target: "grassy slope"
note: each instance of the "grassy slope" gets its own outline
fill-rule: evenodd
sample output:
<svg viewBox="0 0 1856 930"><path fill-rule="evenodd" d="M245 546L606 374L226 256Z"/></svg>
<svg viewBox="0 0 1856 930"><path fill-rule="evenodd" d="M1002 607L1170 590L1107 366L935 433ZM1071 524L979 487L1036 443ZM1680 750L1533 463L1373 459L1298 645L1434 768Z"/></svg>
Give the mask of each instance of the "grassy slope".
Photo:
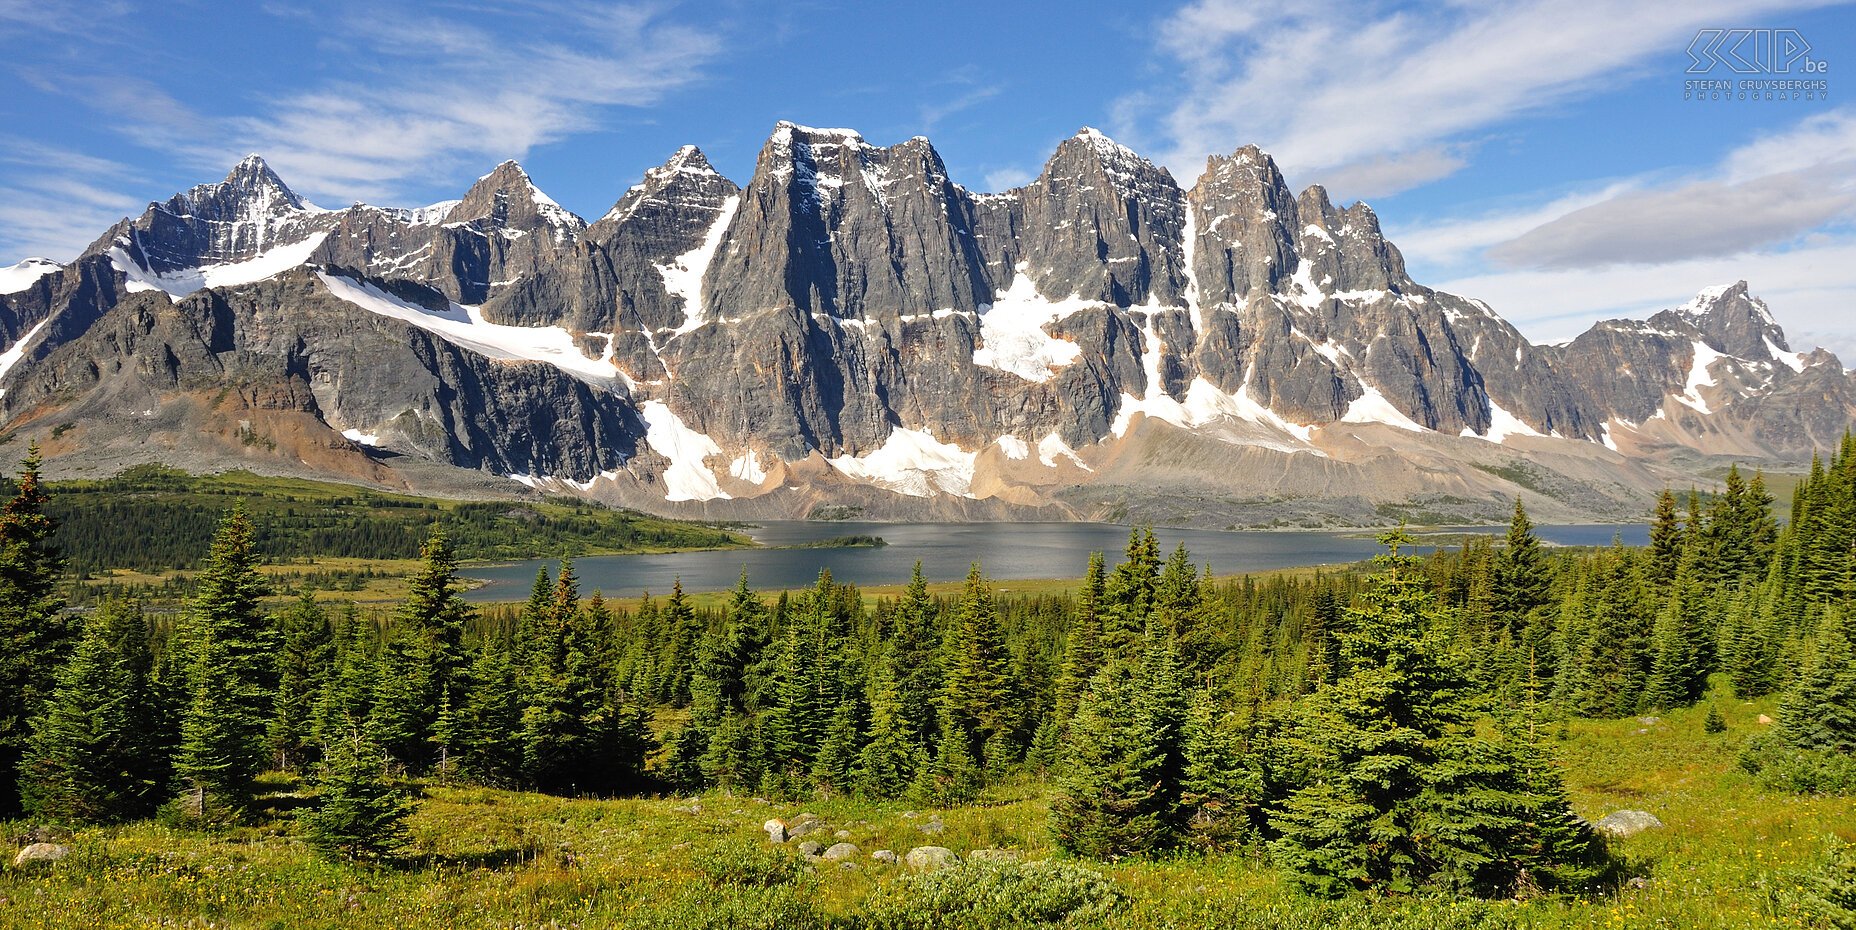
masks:
<svg viewBox="0 0 1856 930"><path fill-rule="evenodd" d="M895 880L896 870L861 858L855 872L820 863L813 884L794 889L719 888L704 877L701 858L728 842L759 842L764 818L797 814L801 806L716 795L690 800L571 801L530 794L434 787L413 821L415 864L383 871L319 863L280 825L248 829L230 838L186 834L150 824L78 833L72 859L46 874L0 873L0 927L142 927L168 919L187 926L425 928L495 926L696 926L696 913L720 922L736 908L769 920L810 903L835 914L855 913L866 896ZM1672 714L1648 728L1636 720L1573 723L1562 747L1577 808L1591 818L1625 807L1654 812L1668 826L1619 843L1619 850L1647 869L1647 883L1589 903L1540 901L1496 906L1496 916L1539 928L1740 928L1787 924L1766 915L1761 890L1776 871L1808 862L1826 832L1856 839L1856 803L1765 794L1733 768L1733 753L1773 702L1723 705L1731 729L1718 736L1702 732L1703 708ZM1112 926L1412 926L1438 930L1457 925L1433 910L1412 903L1323 905L1298 897L1256 859L1233 856L1100 866L1132 900ZM989 805L942 812L947 832L929 837L904 805L832 800L802 806L847 830L864 852L934 844L961 850L1015 846L1032 859L1053 855L1045 825L1047 789L1027 783L995 793Z"/></svg>

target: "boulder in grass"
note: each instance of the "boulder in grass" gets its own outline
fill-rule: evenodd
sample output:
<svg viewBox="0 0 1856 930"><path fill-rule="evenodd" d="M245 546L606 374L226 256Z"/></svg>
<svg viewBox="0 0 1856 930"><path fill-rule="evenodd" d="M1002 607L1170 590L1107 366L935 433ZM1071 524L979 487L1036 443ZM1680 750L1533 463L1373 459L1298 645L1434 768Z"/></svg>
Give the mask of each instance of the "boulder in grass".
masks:
<svg viewBox="0 0 1856 930"><path fill-rule="evenodd" d="M886 849L875 850L871 855L871 859L874 861L892 865L899 862L899 857L894 851Z"/></svg>
<svg viewBox="0 0 1856 930"><path fill-rule="evenodd" d="M784 821L775 818L765 821L762 828L772 843L784 843L787 838L787 826Z"/></svg>
<svg viewBox="0 0 1856 930"><path fill-rule="evenodd" d="M1658 818L1647 812L1635 810L1622 810L1611 813L1598 821L1592 826L1599 832L1621 838L1633 836L1651 829L1660 829L1665 826Z"/></svg>
<svg viewBox="0 0 1856 930"><path fill-rule="evenodd" d="M824 849L823 844L816 841L809 840L799 843L798 849L801 854L807 858L818 858Z"/></svg>
<svg viewBox="0 0 1856 930"><path fill-rule="evenodd" d="M830 861L848 860L858 855L861 850L855 844L847 842L838 842L827 848L822 854L823 859Z"/></svg>
<svg viewBox="0 0 1856 930"><path fill-rule="evenodd" d="M17 868L28 868L55 863L68 856L71 850L68 846L44 842L37 842L29 845L20 850L13 860L13 865Z"/></svg>
<svg viewBox="0 0 1856 930"><path fill-rule="evenodd" d="M925 846L911 849L903 859L911 871L922 872L929 872L951 867L959 862L959 857L949 848L936 846Z"/></svg>

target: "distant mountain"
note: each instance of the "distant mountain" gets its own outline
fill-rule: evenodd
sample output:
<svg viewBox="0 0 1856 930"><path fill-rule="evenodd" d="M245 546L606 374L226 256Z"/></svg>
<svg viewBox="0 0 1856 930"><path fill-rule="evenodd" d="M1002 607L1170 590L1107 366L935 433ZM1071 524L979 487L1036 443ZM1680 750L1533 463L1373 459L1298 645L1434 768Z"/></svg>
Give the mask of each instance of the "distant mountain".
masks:
<svg viewBox="0 0 1856 930"><path fill-rule="evenodd" d="M680 515L992 518L1102 518L1255 525L1494 519L1517 494L1547 520L1635 517L1655 488L1701 480L1727 460L1786 468L1834 445L1856 419L1856 383L1829 352L1794 353L1766 307L1739 282L1642 321L1605 321L1566 345L1534 345L1484 303L1416 284L1368 205L1335 206L1320 186L1292 193L1271 157L1251 145L1211 160L1189 190L1160 167L1090 128L1063 142L1033 182L1003 194L972 193L955 182L925 137L879 148L852 131L777 125L744 188L720 175L693 145L678 150L590 225L550 200L513 161L495 167L458 200L417 209L315 207L252 155L220 182L195 187L114 226L68 266L33 260L0 272L0 415L11 443L38 437L60 471L92 474L151 459L194 469L240 467L480 492L507 481Z"/></svg>

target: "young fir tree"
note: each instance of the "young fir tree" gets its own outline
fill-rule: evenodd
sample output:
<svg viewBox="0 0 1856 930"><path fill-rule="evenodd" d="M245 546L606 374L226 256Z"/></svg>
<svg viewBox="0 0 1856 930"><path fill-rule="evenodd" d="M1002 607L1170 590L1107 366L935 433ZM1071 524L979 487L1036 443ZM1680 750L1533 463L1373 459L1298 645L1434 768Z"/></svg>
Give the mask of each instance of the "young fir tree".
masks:
<svg viewBox="0 0 1856 930"><path fill-rule="evenodd" d="M369 743L383 752L392 764L410 773L424 773L436 760L432 737L440 700L429 690L434 659L431 643L415 630L395 626L385 634L385 642L374 664L377 670L364 728Z"/></svg>
<svg viewBox="0 0 1856 930"><path fill-rule="evenodd" d="M1050 738L1060 740L1095 674L1099 671L1103 661L1102 624L1099 612L1105 587L1105 568L1102 552L1092 552L1066 640L1064 662L1056 684L1055 702L1051 720L1054 730Z"/></svg>
<svg viewBox="0 0 1856 930"><path fill-rule="evenodd" d="M40 475L42 461L36 443L30 445L15 483L15 494L0 511L0 818L19 811L18 766L30 738L29 722L40 714L54 686L56 674L75 643L79 629L62 612L56 588L64 564L51 539L56 525L44 511L49 499Z"/></svg>
<svg viewBox="0 0 1856 930"><path fill-rule="evenodd" d="M240 507L235 507L220 525L200 574L183 641L191 652L191 699L182 717L176 768L190 794L189 811L208 820L219 814L236 815L248 798L251 783L269 755L264 736L275 703L277 631L259 603L266 591L253 541L253 528Z"/></svg>
<svg viewBox="0 0 1856 930"><path fill-rule="evenodd" d="M951 728L967 734L972 741L968 753L976 756L989 740L1002 731L1010 693L1009 668L1010 660L989 585L976 562L970 569L962 596L948 622L942 664L943 688L940 719L944 730Z"/></svg>
<svg viewBox="0 0 1856 930"><path fill-rule="evenodd" d="M955 722L942 727L934 756L919 769L910 793L918 803L945 808L971 803L978 797L984 785L984 774L969 748L973 739Z"/></svg>
<svg viewBox="0 0 1856 930"><path fill-rule="evenodd" d="M1856 754L1856 655L1849 616L1842 607L1827 613L1821 622L1812 657L1804 672L1782 699L1779 711L1778 736L1789 746L1796 749L1846 755Z"/></svg>
<svg viewBox="0 0 1856 930"><path fill-rule="evenodd" d="M939 726L937 713L942 687L938 650L940 642L935 601L929 596L921 564L918 560L914 566L911 579L894 612L895 633L891 651L898 690L908 729L925 753Z"/></svg>
<svg viewBox="0 0 1856 930"><path fill-rule="evenodd" d="M60 669L44 713L34 722L33 736L19 773L25 810L35 818L62 822L97 823L136 819L152 812L161 786L149 762L157 747L139 716L150 698L148 676L150 664L145 625L139 608L125 602L108 601L88 626L71 659Z"/></svg>
<svg viewBox="0 0 1856 930"><path fill-rule="evenodd" d="M467 683L461 701L453 696L450 731L444 740L449 752L448 759L462 779L492 786L513 786L521 776L522 746L520 739L522 716L518 677L510 656L510 646L504 638L491 636L482 644L467 672Z"/></svg>
<svg viewBox="0 0 1856 930"><path fill-rule="evenodd" d="M890 663L878 663L870 689L870 724L867 736L858 752L851 779L855 792L864 797L878 799L898 798L907 790L921 765L921 751L903 713L901 693Z"/></svg>
<svg viewBox="0 0 1856 930"><path fill-rule="evenodd" d="M405 845L409 838L405 822L417 805L388 775L389 761L381 749L368 740L364 732L357 728L331 741L315 781L318 791L315 805L299 816L304 839L317 851L328 857L350 860L386 858Z"/></svg>
<svg viewBox="0 0 1856 930"><path fill-rule="evenodd" d="M1139 659L1111 657L1094 680L1073 721L1069 736L1070 754L1059 781L1059 793L1051 806L1051 824L1058 846L1077 855L1106 860L1147 854L1165 847L1176 838L1180 818L1179 797L1183 768L1181 693L1170 643L1157 636Z"/></svg>
<svg viewBox="0 0 1856 930"><path fill-rule="evenodd" d="M691 681L691 718L708 732L708 741L698 762L703 784L731 789L751 785L759 781L750 738L748 699L749 663L764 644L760 634L766 622L766 606L747 585L747 575L744 569L721 624L705 636Z"/></svg>
<svg viewBox="0 0 1856 930"><path fill-rule="evenodd" d="M1552 580L1550 568L1521 501L1517 496L1505 546L1499 551L1495 561L1491 606L1500 629L1512 642L1520 638L1536 611L1546 606L1550 599Z"/></svg>
<svg viewBox="0 0 1856 930"><path fill-rule="evenodd" d="M298 771L314 761L317 752L314 731L315 708L334 658L333 631L325 612L311 593L305 592L296 603L279 617L282 647L277 657L278 682L273 712L268 727L267 738L275 766L283 770Z"/></svg>
<svg viewBox="0 0 1856 930"><path fill-rule="evenodd" d="M1466 675L1456 666L1439 635L1440 608L1417 560L1397 551L1410 540L1401 529L1382 538L1391 552L1378 558L1381 569L1350 616L1352 630L1341 638L1348 672L1304 701L1291 745L1295 783L1270 820L1279 835L1271 850L1302 888L1324 895L1369 890L1407 894L1429 887L1485 895L1514 894L1525 872L1558 865L1560 856L1529 821L1533 812L1554 809L1542 790L1557 784L1557 774L1531 774L1511 750L1475 736Z"/></svg>
<svg viewBox="0 0 1856 930"><path fill-rule="evenodd" d="M1132 654L1137 650L1152 612L1161 569L1157 541L1151 529L1137 529L1131 532L1124 559L1106 578L1100 609L1103 629L1103 645L1106 652Z"/></svg>
<svg viewBox="0 0 1856 930"><path fill-rule="evenodd" d="M352 729L361 727L369 717L377 677L372 649L373 626L359 615L358 609L351 602L344 610L340 621L334 625L334 656L332 665L314 705L312 731L315 745L325 747Z"/></svg>
<svg viewBox="0 0 1856 930"><path fill-rule="evenodd" d="M1183 752L1184 766L1181 788L1181 814L1190 846L1207 851L1229 849L1246 840L1263 792L1262 774L1247 762L1242 740L1226 714L1207 689L1197 689L1192 698L1185 723Z"/></svg>

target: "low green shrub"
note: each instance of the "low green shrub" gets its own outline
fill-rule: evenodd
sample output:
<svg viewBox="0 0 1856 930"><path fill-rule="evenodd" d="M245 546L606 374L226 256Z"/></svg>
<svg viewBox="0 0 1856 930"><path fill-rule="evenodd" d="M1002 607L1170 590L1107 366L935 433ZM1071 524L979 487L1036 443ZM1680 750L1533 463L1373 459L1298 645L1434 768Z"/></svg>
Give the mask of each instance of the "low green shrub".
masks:
<svg viewBox="0 0 1856 930"><path fill-rule="evenodd" d="M1006 862L966 862L949 869L901 878L871 896L859 924L878 930L996 930L1057 924L1073 926L1096 923L1122 907L1127 899L1109 880L1095 871L1067 862L1042 861L1026 863Z"/></svg>
<svg viewBox="0 0 1856 930"><path fill-rule="evenodd" d="M796 856L754 840L731 840L698 857L695 863L698 870L716 887L755 887L768 888L794 885L810 875L808 865Z"/></svg>
<svg viewBox="0 0 1856 930"><path fill-rule="evenodd" d="M1739 762L1743 769L1754 776L1768 789L1800 794L1844 795L1856 793L1856 756L1829 751L1798 749L1785 744L1776 734L1766 733L1750 739L1741 752Z"/></svg>

